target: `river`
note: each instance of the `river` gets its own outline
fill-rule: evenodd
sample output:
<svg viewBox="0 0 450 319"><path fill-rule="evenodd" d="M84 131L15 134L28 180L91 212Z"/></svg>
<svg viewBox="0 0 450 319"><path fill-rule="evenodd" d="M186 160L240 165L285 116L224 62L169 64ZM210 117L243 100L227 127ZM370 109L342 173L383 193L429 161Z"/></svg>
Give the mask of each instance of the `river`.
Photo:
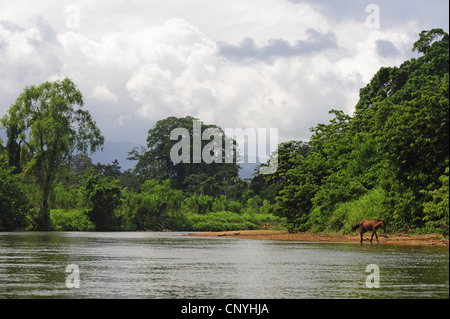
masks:
<svg viewBox="0 0 450 319"><path fill-rule="evenodd" d="M226 238L186 237L183 233L121 232L4 232L0 234L0 298L139 298L190 299L303 299L334 298L387 298L391 299L432 298L449 298L449 247L403 246L377 244L361 246L357 243L314 243Z"/></svg>

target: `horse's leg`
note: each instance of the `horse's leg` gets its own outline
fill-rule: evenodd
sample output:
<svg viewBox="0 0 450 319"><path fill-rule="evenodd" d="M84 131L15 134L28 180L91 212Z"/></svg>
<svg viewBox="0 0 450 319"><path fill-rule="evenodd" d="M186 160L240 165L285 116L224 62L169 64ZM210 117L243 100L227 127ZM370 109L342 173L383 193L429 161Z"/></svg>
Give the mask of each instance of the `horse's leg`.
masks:
<svg viewBox="0 0 450 319"><path fill-rule="evenodd" d="M371 236L370 243L372 243L373 237L375 233L375 231L373 231Z"/></svg>
<svg viewBox="0 0 450 319"><path fill-rule="evenodd" d="M361 229L360 234L360 243L362 246L363 242L363 232Z"/></svg>
<svg viewBox="0 0 450 319"><path fill-rule="evenodd" d="M375 229L374 233L376 237L377 241L378 244L379 242L378 237Z"/></svg>

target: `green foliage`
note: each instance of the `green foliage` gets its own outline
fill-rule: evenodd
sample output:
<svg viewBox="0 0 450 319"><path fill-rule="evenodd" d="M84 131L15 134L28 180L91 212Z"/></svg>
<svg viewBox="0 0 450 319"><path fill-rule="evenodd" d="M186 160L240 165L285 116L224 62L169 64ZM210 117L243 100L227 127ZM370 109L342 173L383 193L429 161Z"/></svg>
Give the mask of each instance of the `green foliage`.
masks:
<svg viewBox="0 0 450 319"><path fill-rule="evenodd" d="M29 214L31 207L22 188L21 188L19 176L14 174L14 168L7 168L7 159L0 151L0 231L9 231L21 229L25 229L28 225L27 216Z"/></svg>
<svg viewBox="0 0 450 319"><path fill-rule="evenodd" d="M280 145L280 152L284 157L280 164L285 170L282 177L267 177L266 182L270 184L277 182L281 185L274 208L277 215L286 217L288 230L337 230L348 231L348 225L357 218L350 218L343 209L359 209L351 215L361 219L373 216L382 217L387 220L391 230L432 228L431 225L438 225L441 232L448 232L448 211L443 208L449 197L445 190L445 177L442 186L438 187L439 177L448 165L449 149L449 49L448 34L439 29L422 32L413 49L425 55L405 62L400 67L382 68L376 73L369 84L360 91L360 98L353 118L339 111L331 111L335 117L327 124L318 124L313 130L308 152L301 156L287 152ZM378 198L381 202L372 204L375 211L363 204L372 198ZM359 207L365 207L364 213Z"/></svg>
<svg viewBox="0 0 450 319"><path fill-rule="evenodd" d="M162 182L155 180L147 180L141 187L141 192L139 193L125 191L121 203L120 216L122 216L122 229L127 230L161 230L169 227L165 223L174 223L173 218L177 216L183 199L183 193L172 188L170 179Z"/></svg>
<svg viewBox="0 0 450 319"><path fill-rule="evenodd" d="M256 214L259 212L259 208L262 204L262 202L261 198L257 195L253 197L252 197L247 200L247 204L245 210L244 208L244 212L251 215L252 214Z"/></svg>
<svg viewBox="0 0 450 319"><path fill-rule="evenodd" d="M448 121L449 115L448 92L448 75L440 79L431 79L424 84L419 92L412 94L412 100L391 106L395 111L385 123L385 128L378 138L381 150L389 165L390 176L385 187L390 192L391 204L393 210L397 211L406 224L416 227L423 227L423 218L422 205L424 198L422 191L435 186L438 176L445 170L444 163L448 159L449 149Z"/></svg>
<svg viewBox="0 0 450 319"><path fill-rule="evenodd" d="M202 132L195 132L193 122L196 118L189 116L184 118L169 117L156 123L155 127L149 130L147 140L147 148L137 149L132 150L129 154L129 159L138 161L135 168L135 174L142 177L143 180L152 179L161 180L170 179L173 186L177 189L182 190L190 194L212 195L224 194L237 191L233 186L234 182L238 179L239 166L235 163L225 163L226 154L225 150L228 144L233 143L233 141L226 138L221 129L214 125L201 124ZM194 140L201 140L200 146L202 151L212 141L208 140L203 140L202 137L194 135L198 133L204 134L207 129L214 129L222 133L221 142L221 146L216 150L220 157L219 162L206 163L202 160L199 164L194 161ZM178 141L170 139L171 133L176 129L181 129L186 131L189 135L184 137L189 139L188 162L174 163L171 158L171 150ZM229 149L236 149L232 144Z"/></svg>
<svg viewBox="0 0 450 319"><path fill-rule="evenodd" d="M73 82L67 78L62 81L46 82L38 86L27 87L19 96L2 120L3 126L7 129L8 137L8 154L10 158L10 165L17 163L20 157L20 167L26 175L31 177L33 181L38 185L40 194L40 214L39 229L48 230L50 226L49 221L49 195L54 183L57 172L64 160L76 150L85 153L89 151L93 152L104 143L104 139L89 112L82 109L83 103L83 98L81 93Z"/></svg>
<svg viewBox="0 0 450 319"><path fill-rule="evenodd" d="M95 226L95 229L100 231L111 230L116 230L119 226L119 222L114 214L120 203L121 193L121 189L114 183L109 181L105 178L98 175L94 175L88 178L85 188L85 190L89 203L90 208L88 211L88 216Z"/></svg>
<svg viewBox="0 0 450 319"><path fill-rule="evenodd" d="M223 195L219 195L221 196L214 198L211 209L212 212L229 211L233 213L240 213L242 209L242 205L241 203L228 198Z"/></svg>
<svg viewBox="0 0 450 319"><path fill-rule="evenodd" d="M202 125L202 132L194 130L192 117L179 118L171 117L157 122L148 134L146 147L129 152L129 158L137 161L135 169L121 172L118 160L106 165L93 163L87 155L102 145L103 139L90 114L82 109L83 98L76 86L68 79L26 88L0 122L8 138L5 146L0 140L0 230L32 229L81 230L216 230L259 229L265 224L278 228L282 222L291 231L315 231L350 232L350 227L364 219L385 219L390 230L438 231L448 236L449 195L448 182L449 137L449 36L442 29L422 31L412 50L422 54L419 58L406 61L398 67L382 67L361 91L353 117L332 109L329 123L315 125L309 142L291 141L280 144L274 155L278 155L278 171L270 175L258 175L258 166L251 181L238 178L238 164L193 163L193 139L207 129L222 130L214 125ZM179 127L189 140L189 162L173 163L169 152L178 141L170 140L170 132ZM237 150L236 142L221 135L222 148L215 149L224 162L226 145L233 150ZM201 140L201 149L213 142Z"/></svg>
<svg viewBox="0 0 450 319"><path fill-rule="evenodd" d="M447 34L441 29L432 29L434 30L426 31L422 31L419 35L420 39L415 43L414 42L413 51L418 51L418 52L426 54L429 49L432 48L432 43L436 40L438 40L435 38L440 38L439 41L441 45L444 44L445 46L445 42L441 41L446 39L448 45L448 34Z"/></svg>
<svg viewBox="0 0 450 319"><path fill-rule="evenodd" d="M50 194L50 204L52 208L57 209L71 209L73 208L80 209L88 206L88 199L85 193L85 188L80 186L81 187L64 187L61 181L52 191Z"/></svg>
<svg viewBox="0 0 450 319"><path fill-rule="evenodd" d="M200 214L204 214L212 210L212 206L214 201L213 197L212 197L208 195L197 195L195 194L185 199L185 206L188 211L193 213Z"/></svg>
<svg viewBox="0 0 450 319"><path fill-rule="evenodd" d="M430 200L424 203L424 211L425 215L424 220L426 223L425 225L433 230L436 230L442 233L448 237L449 233L449 166L447 166L444 174L439 179L441 183L440 187L430 191L426 192L429 197L431 197Z"/></svg>
<svg viewBox="0 0 450 319"><path fill-rule="evenodd" d="M322 206L316 207L312 210L307 223L309 231L318 232L324 231L349 233L351 230L351 226L358 224L361 220L370 219L386 219L386 212L387 208L384 203L385 199L385 192L379 186L369 191L363 195L353 200L337 203L332 211L327 210Z"/></svg>
<svg viewBox="0 0 450 319"><path fill-rule="evenodd" d="M318 193L324 197L334 195L327 193L329 189L336 188L334 181L341 178L337 172L347 165L347 157L351 150L351 146L349 142L350 138L348 131L350 117L346 116L343 112L333 110L329 113L334 113L336 117L330 121L329 125L320 124L312 130L314 134L311 139L309 152L304 156L299 156L295 153L292 162L294 165L286 171L284 185L276 198L275 213L283 217L287 217L287 226L290 231L299 230L306 230L306 223L308 216L314 205L319 204L314 199ZM337 189L334 193L342 197L341 190ZM322 187L328 188L328 190L324 189L322 193L319 193Z"/></svg>
<svg viewBox="0 0 450 319"><path fill-rule="evenodd" d="M249 213L242 214L234 213L227 211L223 211L219 212L212 212L205 214L186 214L190 224L190 228L185 230L200 231L221 231L244 230L262 229L264 224L270 224L276 228L278 224L281 224L281 220L272 214L247 214Z"/></svg>
<svg viewBox="0 0 450 319"><path fill-rule="evenodd" d="M58 231L91 231L95 230L95 226L86 213L82 210L75 210L55 209L50 211L50 218L53 230Z"/></svg>
<svg viewBox="0 0 450 319"><path fill-rule="evenodd" d="M205 214L193 214L189 216L189 218L192 224L192 230L197 231L219 231L234 230L243 229L244 219L240 214L236 214L228 212L213 212Z"/></svg>

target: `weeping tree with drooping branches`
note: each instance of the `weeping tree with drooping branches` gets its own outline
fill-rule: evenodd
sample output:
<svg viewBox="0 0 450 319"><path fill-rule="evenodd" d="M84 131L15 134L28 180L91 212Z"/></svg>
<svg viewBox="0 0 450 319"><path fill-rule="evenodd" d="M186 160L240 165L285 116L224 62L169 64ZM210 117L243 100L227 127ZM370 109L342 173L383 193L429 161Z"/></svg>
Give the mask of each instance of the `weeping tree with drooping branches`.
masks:
<svg viewBox="0 0 450 319"><path fill-rule="evenodd" d="M83 153L93 153L104 144L104 138L90 113L82 108L84 104L82 93L70 79L65 79L52 82L46 82L39 85L26 87L2 119L2 125L6 128L8 135L8 145L13 146L8 148L9 162L18 165L24 177L30 177L37 186L39 194L37 230L50 230L50 217L49 196L55 181L58 170L67 158L76 151Z"/></svg>

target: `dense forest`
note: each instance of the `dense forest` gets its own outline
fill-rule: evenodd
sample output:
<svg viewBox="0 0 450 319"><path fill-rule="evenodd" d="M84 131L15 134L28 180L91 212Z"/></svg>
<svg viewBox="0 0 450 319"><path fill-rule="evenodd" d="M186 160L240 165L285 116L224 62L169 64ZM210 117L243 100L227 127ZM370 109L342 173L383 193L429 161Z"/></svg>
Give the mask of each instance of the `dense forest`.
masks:
<svg viewBox="0 0 450 319"><path fill-rule="evenodd" d="M265 223L273 228L284 227L291 231L336 232L350 233L350 227L363 219L382 219L387 221L389 231L440 232L448 237L449 213L449 35L440 29L421 32L412 49L421 56L407 61L397 67L383 67L373 77L369 84L360 90L360 98L351 117L338 109L329 111L335 117L327 124L319 124L311 130L310 141L291 141L280 144L274 156L278 156L278 169L275 174L259 175L257 166L253 178L244 180L239 177L239 165L235 163L173 162L170 157L170 150L176 142L169 137L174 128L184 128L193 135L193 117L178 118L172 117L158 121L148 132L147 145L129 151L128 158L137 162L134 168L123 172L117 160L109 164L94 164L89 156L103 146L104 138L89 112L83 109L83 96L70 79L26 87L1 121L1 129L6 130L7 141L0 141L0 230L125 230L129 231L152 230L215 230L260 229ZM229 143L236 148L236 142L224 136L222 145ZM202 123L202 129L220 128ZM210 141L202 141L202 147Z"/></svg>

